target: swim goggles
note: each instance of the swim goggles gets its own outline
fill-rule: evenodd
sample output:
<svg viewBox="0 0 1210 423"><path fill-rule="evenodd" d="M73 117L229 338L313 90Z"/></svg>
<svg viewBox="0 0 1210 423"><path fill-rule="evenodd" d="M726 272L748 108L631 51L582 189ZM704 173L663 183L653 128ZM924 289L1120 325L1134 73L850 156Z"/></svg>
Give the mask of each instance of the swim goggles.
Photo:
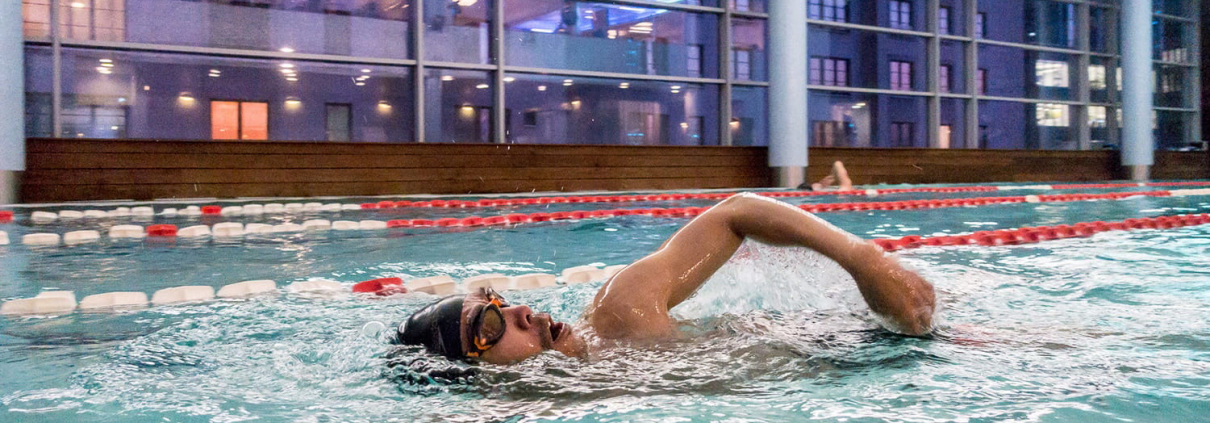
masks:
<svg viewBox="0 0 1210 423"><path fill-rule="evenodd" d="M469 357L478 357L484 352L494 346L504 336L507 325L501 308L509 306L508 302L491 288L482 288L481 292L487 297L488 303L479 306L471 326L472 341L470 345L470 351L465 355Z"/></svg>

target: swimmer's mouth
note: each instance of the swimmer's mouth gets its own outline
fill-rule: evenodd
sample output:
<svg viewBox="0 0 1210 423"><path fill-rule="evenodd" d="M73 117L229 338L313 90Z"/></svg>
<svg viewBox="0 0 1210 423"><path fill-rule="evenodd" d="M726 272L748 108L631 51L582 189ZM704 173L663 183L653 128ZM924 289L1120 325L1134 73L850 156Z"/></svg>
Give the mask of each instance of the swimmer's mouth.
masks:
<svg viewBox="0 0 1210 423"><path fill-rule="evenodd" d="M551 338L552 342L557 342L560 338L563 333L565 328L565 324L560 322L555 322L550 325L549 330L550 328Z"/></svg>

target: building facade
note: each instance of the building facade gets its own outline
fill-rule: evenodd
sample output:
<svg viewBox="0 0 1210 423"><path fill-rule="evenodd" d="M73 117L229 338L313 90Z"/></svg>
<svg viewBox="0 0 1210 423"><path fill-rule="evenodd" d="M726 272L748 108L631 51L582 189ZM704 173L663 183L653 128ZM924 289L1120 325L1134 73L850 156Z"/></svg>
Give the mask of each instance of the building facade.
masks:
<svg viewBox="0 0 1210 423"><path fill-rule="evenodd" d="M562 0L23 0L26 78L26 134L32 137L221 140L669 145L766 145L768 141L766 0L624 0L589 2ZM1023 149L1099 149L1119 146L1119 0L795 0L808 2L808 134L810 146ZM1200 147L1199 1L1153 0L1154 127L1157 150Z"/></svg>

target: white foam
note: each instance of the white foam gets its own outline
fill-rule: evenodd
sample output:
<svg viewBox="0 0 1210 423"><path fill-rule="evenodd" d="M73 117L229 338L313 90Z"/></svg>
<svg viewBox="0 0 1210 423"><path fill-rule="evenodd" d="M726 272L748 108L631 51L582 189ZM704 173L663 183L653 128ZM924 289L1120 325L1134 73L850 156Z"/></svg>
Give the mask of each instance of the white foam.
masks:
<svg viewBox="0 0 1210 423"><path fill-rule="evenodd" d="M277 233L281 233L298 232L305 230L301 225L292 223L285 223L273 226L273 232Z"/></svg>
<svg viewBox="0 0 1210 423"><path fill-rule="evenodd" d="M291 283L286 289L289 293L341 292L345 289L343 285L338 282L324 279L315 279L306 281Z"/></svg>
<svg viewBox="0 0 1210 423"><path fill-rule="evenodd" d="M7 301L0 305L0 314L7 315L31 315L54 314L61 314L70 312L75 309L76 305L75 301L71 299L59 297L52 297L50 298L32 298Z"/></svg>
<svg viewBox="0 0 1210 423"><path fill-rule="evenodd" d="M0 245L8 245L9 243L9 237L6 231L0 231Z"/></svg>
<svg viewBox="0 0 1210 423"><path fill-rule="evenodd" d="M555 286L557 284L555 275L539 273L533 273L531 274L520 275L513 278L512 285L512 289L532 289L544 287Z"/></svg>
<svg viewBox="0 0 1210 423"><path fill-rule="evenodd" d="M361 208L359 204L343 204L342 203L341 208L342 211L346 211L361 210Z"/></svg>
<svg viewBox="0 0 1210 423"><path fill-rule="evenodd" d="M58 217L61 219L78 219L83 217L83 212L78 211L74 210L62 210L58 212Z"/></svg>
<svg viewBox="0 0 1210 423"><path fill-rule="evenodd" d="M179 237L200 237L209 236L211 233L210 227L205 225L196 225L179 229L177 235Z"/></svg>
<svg viewBox="0 0 1210 423"><path fill-rule="evenodd" d="M220 215L225 216L238 216L243 214L243 206L227 206L229 207L224 207L220 209Z"/></svg>
<svg viewBox="0 0 1210 423"><path fill-rule="evenodd" d="M245 226L244 230L246 234L259 233L269 233L273 232L273 225L264 224L258 223L250 223Z"/></svg>
<svg viewBox="0 0 1210 423"><path fill-rule="evenodd" d="M279 203L270 203L264 205L263 209L264 213L269 214L276 214L283 213L285 210L284 205Z"/></svg>
<svg viewBox="0 0 1210 423"><path fill-rule="evenodd" d="M108 214L104 211L98 210L85 210L83 216L85 218L107 218Z"/></svg>
<svg viewBox="0 0 1210 423"><path fill-rule="evenodd" d="M60 241L60 237L58 234L46 233L37 233L33 234L27 234L22 237L22 243L26 245L58 245Z"/></svg>
<svg viewBox="0 0 1210 423"><path fill-rule="evenodd" d="M481 288L490 288L497 291L507 290L511 285L511 278L502 274L494 273L490 274L485 274L467 278L462 281L463 289L468 292L472 292Z"/></svg>
<svg viewBox="0 0 1210 423"><path fill-rule="evenodd" d="M135 207L131 208L131 214L134 216L146 217L155 215L154 208L145 206L141 206L139 207Z"/></svg>
<svg viewBox="0 0 1210 423"><path fill-rule="evenodd" d="M257 204L250 204L244 205L242 211L244 215L260 215L265 213L264 206Z"/></svg>
<svg viewBox="0 0 1210 423"><path fill-rule="evenodd" d="M36 211L31 214L31 220L37 223L47 223L52 222L58 219L58 214L50 212Z"/></svg>
<svg viewBox="0 0 1210 423"><path fill-rule="evenodd" d="M63 235L63 242L67 245L73 245L99 241L101 236L99 232L94 230L83 230L81 231L77 231L69 232Z"/></svg>
<svg viewBox="0 0 1210 423"><path fill-rule="evenodd" d="M331 229L332 225L330 221L323 219L306 220L302 225L306 231L325 231Z"/></svg>
<svg viewBox="0 0 1210 423"><path fill-rule="evenodd" d="M371 220L363 220L358 223L359 229L364 230L379 230L387 228L387 223L383 221Z"/></svg>
<svg viewBox="0 0 1210 423"><path fill-rule="evenodd" d="M341 204L337 203L329 203L331 204L326 204L322 207L322 211L329 212L337 212L341 211Z"/></svg>
<svg viewBox="0 0 1210 423"><path fill-rule="evenodd" d="M252 280L226 285L219 289L217 296L221 298L233 298L246 297L259 294L277 291L275 282L271 280Z"/></svg>
<svg viewBox="0 0 1210 423"><path fill-rule="evenodd" d="M184 286L178 287L162 289L154 293L150 302L155 305L161 305L186 302L206 301L214 298L215 293L213 288L209 286Z"/></svg>
<svg viewBox="0 0 1210 423"><path fill-rule="evenodd" d="M86 297L80 301L79 306L80 310L89 310L124 307L145 307L148 302L148 298L146 294L142 292L112 292L107 293L92 295Z"/></svg>
<svg viewBox="0 0 1210 423"><path fill-rule="evenodd" d="M111 238L143 238L145 235L145 231L142 226L134 225L117 225L110 228L107 235Z"/></svg>
<svg viewBox="0 0 1210 423"><path fill-rule="evenodd" d="M331 229L336 230L358 230L360 227L358 222L348 221L336 221L331 223Z"/></svg>
<svg viewBox="0 0 1210 423"><path fill-rule="evenodd" d="M404 283L409 292L422 292L437 295L449 295L457 292L457 284L449 275L440 275L431 277L413 279Z"/></svg>
<svg viewBox="0 0 1210 423"><path fill-rule="evenodd" d="M1036 195L1026 195L1025 198L1025 202L1030 203L1037 203L1041 202L1040 198Z"/></svg>
<svg viewBox="0 0 1210 423"><path fill-rule="evenodd" d="M234 222L221 222L223 223L218 223L212 226L211 230L212 236L217 238L222 237L240 237L244 235L244 227L242 223Z"/></svg>

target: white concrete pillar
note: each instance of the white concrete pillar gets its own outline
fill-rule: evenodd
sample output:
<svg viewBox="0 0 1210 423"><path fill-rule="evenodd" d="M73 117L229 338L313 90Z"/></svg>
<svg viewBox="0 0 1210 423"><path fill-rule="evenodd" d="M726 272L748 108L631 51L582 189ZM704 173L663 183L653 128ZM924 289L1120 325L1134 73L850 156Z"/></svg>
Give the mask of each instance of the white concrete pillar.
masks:
<svg viewBox="0 0 1210 423"><path fill-rule="evenodd" d="M1152 4L1151 0L1123 0L1121 12L1122 23L1120 31L1122 75L1122 146L1121 150L1122 164L1127 170L1132 180L1148 180L1150 166L1153 164L1155 143L1152 124L1154 109L1154 85L1152 75L1152 33L1151 22L1153 18Z"/></svg>
<svg viewBox="0 0 1210 423"><path fill-rule="evenodd" d="M22 1L0 1L0 204L13 203L17 201L19 172L25 170L24 87L24 66L22 16Z"/></svg>
<svg viewBox="0 0 1210 423"><path fill-rule="evenodd" d="M769 34L768 62L769 84L769 166L775 169L776 185L783 187L795 187L805 182L807 159L807 74L807 2L802 0L770 0L768 6L769 17L768 22Z"/></svg>

